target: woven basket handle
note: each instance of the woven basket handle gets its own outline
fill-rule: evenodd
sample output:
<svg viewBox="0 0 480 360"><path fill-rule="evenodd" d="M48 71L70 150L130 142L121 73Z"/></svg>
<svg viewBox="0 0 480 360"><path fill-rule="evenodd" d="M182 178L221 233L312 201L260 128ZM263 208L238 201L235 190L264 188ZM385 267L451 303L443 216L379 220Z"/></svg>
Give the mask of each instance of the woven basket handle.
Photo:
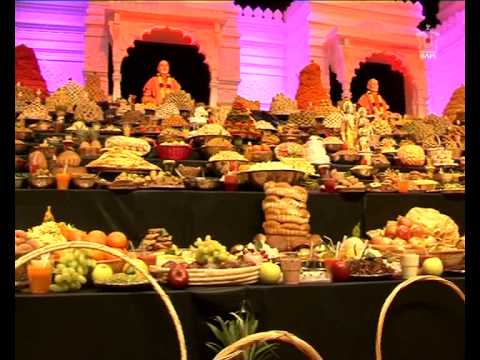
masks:
<svg viewBox="0 0 480 360"><path fill-rule="evenodd" d="M305 341L290 333L285 331L273 330L272 331L256 333L245 337L228 346L218 353L213 360L225 360L232 359L233 356L237 356L242 353L242 349L247 348L252 345L259 342L277 341L288 343L296 347L300 351L307 356L308 360L323 360L322 358L314 348Z"/></svg>
<svg viewBox="0 0 480 360"><path fill-rule="evenodd" d="M432 281L437 282L450 288L465 302L465 295L462 290L453 283L452 282L437 276L425 275L423 276L417 276L410 279L404 281L395 287L395 288L387 298L384 303L382 307L378 321L375 346L376 360L382 360L382 353L381 349L382 341L383 329L386 316L390 306L395 298L399 292L412 284L416 282L425 281Z"/></svg>
<svg viewBox="0 0 480 360"><path fill-rule="evenodd" d="M180 360L187 360L187 353L185 339L182 326L174 307L169 297L154 278L134 261L123 253L118 250L100 244L80 241L71 241L73 242L59 243L46 246L33 251L19 258L15 262L15 269L17 269L34 259L42 255L55 251L76 248L99 250L120 258L127 263L132 266L146 278L163 301L172 320L175 328L180 350Z"/></svg>

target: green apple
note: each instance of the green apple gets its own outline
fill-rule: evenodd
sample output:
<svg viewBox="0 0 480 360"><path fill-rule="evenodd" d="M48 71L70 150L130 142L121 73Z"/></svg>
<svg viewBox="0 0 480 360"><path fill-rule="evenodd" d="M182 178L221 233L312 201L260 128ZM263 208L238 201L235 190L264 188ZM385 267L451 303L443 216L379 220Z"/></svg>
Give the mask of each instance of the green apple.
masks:
<svg viewBox="0 0 480 360"><path fill-rule="evenodd" d="M423 274L434 275L438 276L442 275L444 269L442 261L437 257L433 257L425 260L424 261L422 267L422 272Z"/></svg>
<svg viewBox="0 0 480 360"><path fill-rule="evenodd" d="M281 280L282 272L279 266L271 262L266 262L261 265L260 270L260 282L266 284L277 284Z"/></svg>
<svg viewBox="0 0 480 360"><path fill-rule="evenodd" d="M111 279L113 275L113 271L111 267L109 265L105 264L97 264L91 274L92 278L95 283L100 283L107 282Z"/></svg>
<svg viewBox="0 0 480 360"><path fill-rule="evenodd" d="M133 274L137 273L136 268L135 268L128 263L126 263L123 268L123 271L124 273L133 275ZM139 259L132 259L133 262L148 273L149 273L149 268L147 264L143 261Z"/></svg>

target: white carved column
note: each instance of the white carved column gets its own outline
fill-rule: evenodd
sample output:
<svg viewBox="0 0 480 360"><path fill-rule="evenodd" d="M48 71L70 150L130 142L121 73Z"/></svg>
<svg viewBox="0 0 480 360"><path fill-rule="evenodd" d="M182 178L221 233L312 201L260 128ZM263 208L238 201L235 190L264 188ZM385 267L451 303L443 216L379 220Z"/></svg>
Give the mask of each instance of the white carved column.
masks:
<svg viewBox="0 0 480 360"><path fill-rule="evenodd" d="M93 72L97 73L101 80L101 87L108 95L108 50L109 38L108 27L106 26L105 13L105 9L100 2L89 2L85 22L84 47L85 56L84 65L84 77L86 72Z"/></svg>
<svg viewBox="0 0 480 360"><path fill-rule="evenodd" d="M115 12L113 20L108 22L111 39L112 48L113 72L112 76L113 84L113 99L121 98L121 89L120 85L121 81L121 75L120 70L122 58L125 53L125 49L122 49L121 38L120 18L120 14L116 13Z"/></svg>
<svg viewBox="0 0 480 360"><path fill-rule="evenodd" d="M213 77L211 77L210 86L210 92L209 105L213 107L216 107L218 103L218 79Z"/></svg>
<svg viewBox="0 0 480 360"><path fill-rule="evenodd" d="M340 75L338 81L342 83L342 99L351 99L352 95L351 90L351 82L355 74L355 70L358 66L354 52L354 50L351 46L349 39L343 37L339 39L340 45L341 56L343 59L343 67L342 71L339 71Z"/></svg>
<svg viewBox="0 0 480 360"><path fill-rule="evenodd" d="M221 43L219 44L218 71L218 104L231 104L236 96L239 83L240 83L240 59L239 34L237 30L237 20L236 16L233 16L227 20L223 27L223 32L221 38Z"/></svg>

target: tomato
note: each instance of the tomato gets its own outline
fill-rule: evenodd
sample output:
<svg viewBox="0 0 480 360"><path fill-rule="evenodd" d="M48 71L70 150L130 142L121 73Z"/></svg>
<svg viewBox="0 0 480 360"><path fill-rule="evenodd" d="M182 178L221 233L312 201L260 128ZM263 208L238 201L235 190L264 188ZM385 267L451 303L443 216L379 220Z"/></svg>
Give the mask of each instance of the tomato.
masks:
<svg viewBox="0 0 480 360"><path fill-rule="evenodd" d="M419 224L414 224L413 226L412 224L411 230L412 236L422 238L426 237L428 235L428 231L423 225Z"/></svg>
<svg viewBox="0 0 480 360"><path fill-rule="evenodd" d="M404 225L408 227L411 227L412 225L412 221L409 219L405 217L399 216L398 221L398 225Z"/></svg>
<svg viewBox="0 0 480 360"><path fill-rule="evenodd" d="M404 225L400 225L399 227L398 225L396 236L404 240L408 240L412 237L410 228Z"/></svg>

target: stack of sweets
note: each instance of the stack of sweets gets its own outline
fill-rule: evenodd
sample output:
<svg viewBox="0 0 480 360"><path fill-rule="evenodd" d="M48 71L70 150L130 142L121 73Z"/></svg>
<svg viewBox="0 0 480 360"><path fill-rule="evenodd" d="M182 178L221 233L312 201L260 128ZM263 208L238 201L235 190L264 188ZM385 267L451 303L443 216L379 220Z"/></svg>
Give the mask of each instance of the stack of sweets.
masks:
<svg viewBox="0 0 480 360"><path fill-rule="evenodd" d="M165 228L155 228L153 229L149 229L147 234L143 239L139 247L142 251L155 251L168 250L173 246L172 237Z"/></svg>
<svg viewBox="0 0 480 360"><path fill-rule="evenodd" d="M266 196L262 204L265 217L265 221L263 224L264 231L269 245L274 247L281 251L289 251L304 245L310 246L312 241L314 245L319 243L320 237L311 235L309 222L310 218L310 214L307 208L307 203L308 194L306 190L299 186L293 186L284 182L276 183L271 181L264 184L264 189Z"/></svg>

